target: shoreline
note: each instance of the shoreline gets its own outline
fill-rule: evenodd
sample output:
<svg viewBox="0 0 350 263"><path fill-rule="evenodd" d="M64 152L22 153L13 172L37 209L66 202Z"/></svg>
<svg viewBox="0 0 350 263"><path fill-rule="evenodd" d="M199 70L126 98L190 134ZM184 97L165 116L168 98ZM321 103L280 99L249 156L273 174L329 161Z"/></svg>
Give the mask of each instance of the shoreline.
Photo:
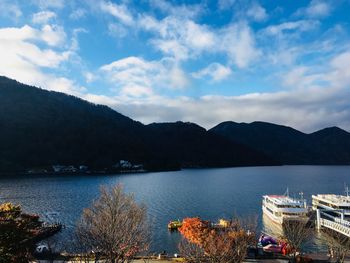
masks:
<svg viewBox="0 0 350 263"><path fill-rule="evenodd" d="M27 177L56 176L85 176L89 177L90 176L117 175L140 174L154 173L163 172L173 172L185 170L190 170L213 169L218 169L241 168L250 168L255 167L259 168L270 167L277 167L300 166L298 167L307 166L319 166L334 167L338 166L343 167L349 167L350 164L278 164L276 165L256 165L234 166L214 166L216 167L208 166L210 167L200 166L184 167L173 169L160 169L148 170L144 169L140 170L134 170L112 171L102 171L80 172L55 172L30 173L26 172L0 172L0 178L6 178L15 176L16 177Z"/></svg>

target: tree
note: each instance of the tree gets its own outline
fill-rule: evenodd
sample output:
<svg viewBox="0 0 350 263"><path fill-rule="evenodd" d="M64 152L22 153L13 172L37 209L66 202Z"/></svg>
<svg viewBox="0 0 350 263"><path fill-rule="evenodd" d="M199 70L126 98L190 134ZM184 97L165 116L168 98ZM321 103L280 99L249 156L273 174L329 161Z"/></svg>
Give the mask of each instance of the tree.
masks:
<svg viewBox="0 0 350 263"><path fill-rule="evenodd" d="M142 204L140 205L136 203L133 195L124 193L121 185L117 185L109 189L105 187L101 187L101 195L93 204L90 208L84 210L80 221L77 227L77 236L80 243L87 249L107 258L111 263L127 262L137 254L148 249L149 245L149 239L150 235L146 207Z"/></svg>
<svg viewBox="0 0 350 263"><path fill-rule="evenodd" d="M37 235L41 226L38 215L31 215L23 213L19 205L14 205L10 203L5 203L0 205L0 262L28 262L35 247L35 238Z"/></svg>
<svg viewBox="0 0 350 263"><path fill-rule="evenodd" d="M329 230L323 236L327 244L330 254L330 256L336 259L336 262L342 263L345 261L345 257L349 254L350 250L350 239L346 236L340 233L335 231Z"/></svg>
<svg viewBox="0 0 350 263"><path fill-rule="evenodd" d="M181 256L186 259L186 262L191 263L198 263L205 262L205 253L203 249L198 244L194 243L191 242L184 238L184 239L181 240L178 246L179 251Z"/></svg>
<svg viewBox="0 0 350 263"><path fill-rule="evenodd" d="M211 262L238 263L243 261L246 255L249 245L253 245L255 242L255 235L247 229L237 220L232 221L227 227L212 227L208 222L200 220L199 218L185 218L179 232L184 236L185 240L180 243L179 248L181 254L190 262Z"/></svg>
<svg viewBox="0 0 350 263"><path fill-rule="evenodd" d="M203 244L206 237L209 233L210 227L209 222L201 220L201 219L197 217L195 218L185 218L183 221L182 226L179 230L182 235L190 242L199 245Z"/></svg>
<svg viewBox="0 0 350 263"><path fill-rule="evenodd" d="M283 232L283 236L281 238L288 244L290 249L292 253L292 258L293 262L297 262L296 261L297 254L301 252L303 246L309 241L311 236L312 236L312 229L310 225L306 222L299 220L285 220L282 225Z"/></svg>

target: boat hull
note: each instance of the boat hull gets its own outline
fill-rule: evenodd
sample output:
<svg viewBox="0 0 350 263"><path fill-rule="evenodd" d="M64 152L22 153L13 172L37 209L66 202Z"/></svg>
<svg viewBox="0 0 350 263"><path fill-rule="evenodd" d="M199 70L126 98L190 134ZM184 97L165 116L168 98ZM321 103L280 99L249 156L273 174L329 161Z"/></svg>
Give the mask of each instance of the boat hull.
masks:
<svg viewBox="0 0 350 263"><path fill-rule="evenodd" d="M264 214L270 219L274 222L278 224L282 224L283 222L283 218L281 217L277 217L272 214L269 210L268 211L264 205L262 208Z"/></svg>
<svg viewBox="0 0 350 263"><path fill-rule="evenodd" d="M278 217L276 216L267 209L266 208L264 205L262 208L264 214L270 219L274 222L278 224L282 225L284 221L289 220L305 222L305 223L309 220L308 217L300 216L299 218L298 216L292 217L286 217L282 216Z"/></svg>

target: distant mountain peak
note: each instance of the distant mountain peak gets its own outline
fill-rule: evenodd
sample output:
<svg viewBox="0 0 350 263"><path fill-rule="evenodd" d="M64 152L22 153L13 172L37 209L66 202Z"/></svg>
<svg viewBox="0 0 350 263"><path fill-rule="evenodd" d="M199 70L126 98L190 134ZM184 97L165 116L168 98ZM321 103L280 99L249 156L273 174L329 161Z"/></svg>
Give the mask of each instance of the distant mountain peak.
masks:
<svg viewBox="0 0 350 263"><path fill-rule="evenodd" d="M350 134L347 132L337 127L332 127L326 128L311 134L306 134L290 127L261 121L256 121L248 124L244 123L226 122L220 123L209 131L229 139L233 142L240 143L262 152L271 157L276 159L282 163L287 164L350 164Z"/></svg>
<svg viewBox="0 0 350 263"><path fill-rule="evenodd" d="M345 130L342 129L336 126L331 126L333 127L328 127L317 131L311 134L312 135L322 135L320 134L327 135L349 135L350 137L350 133Z"/></svg>

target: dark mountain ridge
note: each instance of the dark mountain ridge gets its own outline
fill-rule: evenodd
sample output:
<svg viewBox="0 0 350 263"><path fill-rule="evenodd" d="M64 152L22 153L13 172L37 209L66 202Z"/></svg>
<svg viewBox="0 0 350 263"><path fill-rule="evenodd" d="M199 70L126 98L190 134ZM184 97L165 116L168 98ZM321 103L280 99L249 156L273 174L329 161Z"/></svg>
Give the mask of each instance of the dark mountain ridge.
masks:
<svg viewBox="0 0 350 263"><path fill-rule="evenodd" d="M280 162L284 164L325 164L329 165L342 164L350 164L350 133L337 127L326 128L309 134L303 133L290 127L264 122L241 123L229 122L223 122L211 129L210 132L219 135L232 141L233 142L245 145L262 152L269 156L272 156Z"/></svg>
<svg viewBox="0 0 350 263"><path fill-rule="evenodd" d="M210 167L278 164L273 159L248 147L235 143L218 135L208 132L203 128L194 124L180 122L145 125L120 114L106 106L96 105L70 95L41 89L23 84L5 77L0 77L0 172L22 172L31 168L52 166L56 164L69 165L84 165L97 169L109 168L121 160L127 160L136 163L142 163L147 170L157 170L178 169L184 167Z"/></svg>
<svg viewBox="0 0 350 263"><path fill-rule="evenodd" d="M11 167L20 170L24 168L53 164L70 164L75 163L99 165L99 162L110 163L123 157L130 159L143 159L148 153L143 150L144 143L139 139L142 133L143 125L110 109L106 106L92 104L75 97L60 93L43 90L18 83L5 78L0 78L0 168Z"/></svg>
<svg viewBox="0 0 350 263"><path fill-rule="evenodd" d="M106 106L93 104L73 96L25 85L5 77L0 77L0 173L21 173L30 169L40 167L50 167L57 164L78 166L83 165L95 170L108 169L121 160L127 160L133 163L141 163L148 171L178 169L188 167L217 167L298 164L350 164L350 134L337 127L326 128L310 134L303 133L290 127L263 122L243 123L223 122L208 131L194 123L177 122L173 123L156 123L144 125L121 114Z"/></svg>
<svg viewBox="0 0 350 263"><path fill-rule="evenodd" d="M259 152L241 144L232 142L215 134L207 132L204 128L192 123L177 122L173 123L155 123L147 125L148 133L148 139L159 152L166 155L169 159L181 160L184 167L210 167L243 166L277 164L273 159L265 156Z"/></svg>

